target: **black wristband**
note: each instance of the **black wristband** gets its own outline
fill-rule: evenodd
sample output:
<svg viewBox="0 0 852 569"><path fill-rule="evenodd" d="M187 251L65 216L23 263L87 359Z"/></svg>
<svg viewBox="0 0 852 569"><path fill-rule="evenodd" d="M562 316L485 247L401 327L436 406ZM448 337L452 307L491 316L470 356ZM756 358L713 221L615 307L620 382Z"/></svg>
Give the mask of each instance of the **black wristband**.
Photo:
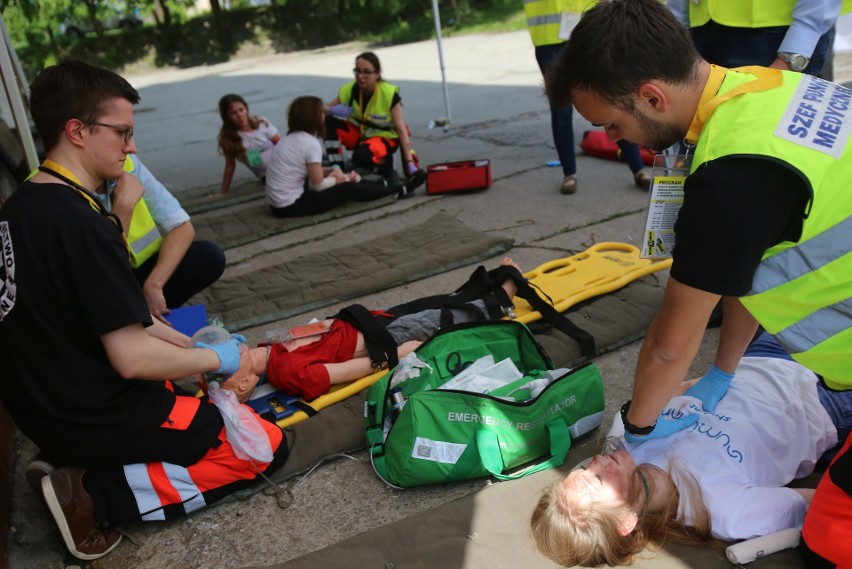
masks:
<svg viewBox="0 0 852 569"><path fill-rule="evenodd" d="M629 400L621 407L620 414L626 432L636 436L644 436L650 434L656 428L656 422L649 426L643 427L639 427L629 422L627 418L627 414L632 400Z"/></svg>

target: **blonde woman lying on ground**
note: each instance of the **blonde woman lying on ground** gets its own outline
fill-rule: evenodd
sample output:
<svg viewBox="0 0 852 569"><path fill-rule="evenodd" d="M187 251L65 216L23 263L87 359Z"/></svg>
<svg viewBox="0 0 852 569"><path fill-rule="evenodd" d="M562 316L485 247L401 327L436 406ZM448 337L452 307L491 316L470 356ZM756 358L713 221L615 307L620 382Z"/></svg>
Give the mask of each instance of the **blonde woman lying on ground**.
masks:
<svg viewBox="0 0 852 569"><path fill-rule="evenodd" d="M539 551L559 564L592 566L629 564L646 547L659 548L666 538L690 543L748 539L801 525L814 490L786 488L792 480L810 475L822 453L847 437L852 421L852 391L833 391L825 387L813 373L794 361L766 334L749 347L731 383L716 389L700 383L670 401L657 423L670 419L681 420L691 415L698 420L666 438L652 438L605 456L597 455L587 466L573 470L564 480L545 491L531 516L532 536ZM609 435L620 436L624 427L618 416Z"/></svg>

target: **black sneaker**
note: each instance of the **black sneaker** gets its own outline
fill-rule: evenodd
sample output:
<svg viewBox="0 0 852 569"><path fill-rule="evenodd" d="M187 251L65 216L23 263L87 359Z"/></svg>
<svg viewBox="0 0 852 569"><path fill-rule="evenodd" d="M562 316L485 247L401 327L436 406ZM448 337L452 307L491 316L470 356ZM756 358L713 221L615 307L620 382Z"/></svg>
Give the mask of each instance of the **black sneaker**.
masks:
<svg viewBox="0 0 852 569"><path fill-rule="evenodd" d="M423 184L426 180L427 176L427 172L422 169L418 169L410 175L406 181L406 185L409 189L412 192Z"/></svg>
<svg viewBox="0 0 852 569"><path fill-rule="evenodd" d="M403 182L400 177L396 170L392 170L391 172L383 176L385 183L388 187L393 187L402 186Z"/></svg>
<svg viewBox="0 0 852 569"><path fill-rule="evenodd" d="M399 199L403 199L411 197L414 195L414 189L409 188L407 184L403 184L398 187L397 195Z"/></svg>

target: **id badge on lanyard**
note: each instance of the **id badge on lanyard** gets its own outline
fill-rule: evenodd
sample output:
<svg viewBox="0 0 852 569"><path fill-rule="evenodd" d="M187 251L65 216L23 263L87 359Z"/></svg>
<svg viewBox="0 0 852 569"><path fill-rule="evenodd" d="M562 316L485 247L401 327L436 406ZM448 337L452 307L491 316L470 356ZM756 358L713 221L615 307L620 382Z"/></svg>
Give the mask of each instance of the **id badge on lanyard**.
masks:
<svg viewBox="0 0 852 569"><path fill-rule="evenodd" d="M683 202L685 178L689 175L692 156L688 145L686 152L680 155L666 154L659 154L655 156L652 174L652 182L641 245L641 258L662 259L671 258L675 242L674 225Z"/></svg>

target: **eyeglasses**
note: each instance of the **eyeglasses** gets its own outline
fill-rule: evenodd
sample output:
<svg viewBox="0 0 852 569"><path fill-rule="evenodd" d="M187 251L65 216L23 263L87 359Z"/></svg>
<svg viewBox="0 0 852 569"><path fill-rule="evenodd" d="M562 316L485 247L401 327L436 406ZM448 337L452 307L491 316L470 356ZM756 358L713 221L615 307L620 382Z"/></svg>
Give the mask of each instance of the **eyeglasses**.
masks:
<svg viewBox="0 0 852 569"><path fill-rule="evenodd" d="M352 70L355 75L371 75L377 73L376 70L356 68L357 67Z"/></svg>
<svg viewBox="0 0 852 569"><path fill-rule="evenodd" d="M125 127L123 126L97 122L89 122L88 125L93 126L101 126L110 128L122 134L124 143L127 144L130 142L134 135L134 127Z"/></svg>

